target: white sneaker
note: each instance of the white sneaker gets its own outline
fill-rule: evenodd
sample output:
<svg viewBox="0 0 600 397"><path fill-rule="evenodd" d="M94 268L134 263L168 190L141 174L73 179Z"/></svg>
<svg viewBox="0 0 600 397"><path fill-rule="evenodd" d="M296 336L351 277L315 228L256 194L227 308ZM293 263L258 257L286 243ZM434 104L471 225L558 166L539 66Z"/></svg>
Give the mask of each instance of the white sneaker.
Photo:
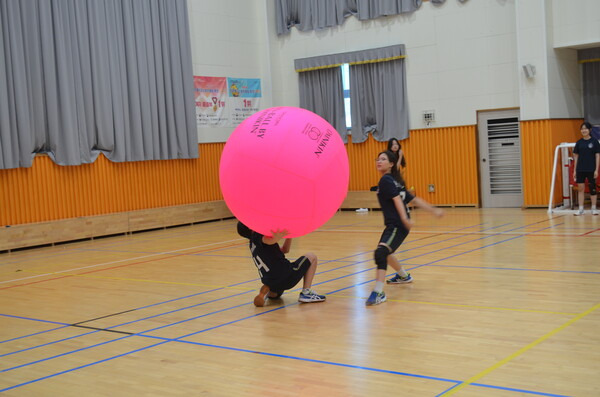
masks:
<svg viewBox="0 0 600 397"><path fill-rule="evenodd" d="M573 214L576 216L580 216L584 215L584 209L579 209L578 211Z"/></svg>
<svg viewBox="0 0 600 397"><path fill-rule="evenodd" d="M369 211L368 208L360 208L355 210L357 211L355 212L364 213L362 212L367 212Z"/></svg>
<svg viewBox="0 0 600 397"><path fill-rule="evenodd" d="M592 209L591 214L594 215L600 215L600 211L599 213L598 209Z"/></svg>

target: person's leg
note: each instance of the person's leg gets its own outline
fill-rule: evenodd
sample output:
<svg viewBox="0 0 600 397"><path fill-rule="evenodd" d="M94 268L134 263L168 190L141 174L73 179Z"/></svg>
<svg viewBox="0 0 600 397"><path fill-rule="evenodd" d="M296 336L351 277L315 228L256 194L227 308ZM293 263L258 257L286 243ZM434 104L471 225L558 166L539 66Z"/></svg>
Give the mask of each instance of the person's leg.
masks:
<svg viewBox="0 0 600 397"><path fill-rule="evenodd" d="M299 294L298 301L304 303L321 302L326 300L326 296L317 294L311 287L318 264L318 260L316 255L312 253L307 253L296 261L293 265L292 269L302 275L303 283L303 288ZM298 279L294 282L297 283Z"/></svg>
<svg viewBox="0 0 600 397"><path fill-rule="evenodd" d="M269 295L270 289L268 285L263 284L259 291L258 295L254 298L254 305L257 307L263 307L265 304L267 297L268 293Z"/></svg>
<svg viewBox="0 0 600 397"><path fill-rule="evenodd" d="M596 206L597 204L597 189L596 180L594 177L593 172L588 179L589 183L590 196L591 200L591 205L592 215L598 215L599 213Z"/></svg>
<svg viewBox="0 0 600 397"><path fill-rule="evenodd" d="M366 301L366 306L376 305L386 301L386 297L383 288L387 269L388 259L391 254L391 248L385 243L383 238L389 230L386 228L382 236L382 240L379 244L374 253L374 259L377 266L375 282L375 285L370 295Z"/></svg>
<svg viewBox="0 0 600 397"><path fill-rule="evenodd" d="M310 265L303 278L303 289L309 289L311 288L313 279L316 272L317 267L318 263L318 259L314 253L308 253L304 255L310 261Z"/></svg>
<svg viewBox="0 0 600 397"><path fill-rule="evenodd" d="M404 268L393 254L388 255L388 265L389 265L396 270L397 274L393 277L387 280L387 283L394 284L398 284L411 283L413 280L411 275L407 272L406 272Z"/></svg>
<svg viewBox="0 0 600 397"><path fill-rule="evenodd" d="M577 215L583 215L584 211L585 188L585 183L577 183L578 189L578 211L574 214Z"/></svg>

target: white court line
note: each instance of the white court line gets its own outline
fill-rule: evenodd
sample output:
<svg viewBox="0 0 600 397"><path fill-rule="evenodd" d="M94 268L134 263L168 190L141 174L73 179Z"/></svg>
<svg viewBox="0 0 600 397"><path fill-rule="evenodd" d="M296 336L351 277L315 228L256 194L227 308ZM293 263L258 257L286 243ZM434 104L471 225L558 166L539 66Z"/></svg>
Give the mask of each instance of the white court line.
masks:
<svg viewBox="0 0 600 397"><path fill-rule="evenodd" d="M132 261L150 257L169 254L187 250L195 249L208 246L238 241L243 239L238 238L238 239L229 240L197 246L179 249L171 251L157 253L131 258L108 262L92 265L70 269L54 272L42 274L16 279L4 281L0 281L0 285L1 284L19 281L35 278L58 274L63 273L86 269L123 262Z"/></svg>

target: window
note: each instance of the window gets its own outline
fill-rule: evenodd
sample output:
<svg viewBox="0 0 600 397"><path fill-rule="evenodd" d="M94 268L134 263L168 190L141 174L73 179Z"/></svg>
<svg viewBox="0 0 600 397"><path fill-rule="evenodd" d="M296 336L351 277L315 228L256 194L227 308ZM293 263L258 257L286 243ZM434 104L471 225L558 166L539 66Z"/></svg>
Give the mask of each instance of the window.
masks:
<svg viewBox="0 0 600 397"><path fill-rule="evenodd" d="M344 101L345 117L346 127L350 131L352 126L351 123L351 115L350 92L349 67L348 63L341 64L342 76L343 93Z"/></svg>

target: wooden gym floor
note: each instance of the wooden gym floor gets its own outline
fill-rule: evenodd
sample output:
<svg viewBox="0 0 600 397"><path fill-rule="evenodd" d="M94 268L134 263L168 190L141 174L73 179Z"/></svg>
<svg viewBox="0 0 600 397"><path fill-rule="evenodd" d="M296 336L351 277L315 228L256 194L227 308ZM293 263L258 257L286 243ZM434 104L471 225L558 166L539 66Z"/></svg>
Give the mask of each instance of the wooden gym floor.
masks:
<svg viewBox="0 0 600 397"><path fill-rule="evenodd" d="M0 392L7 396L402 396L600 396L600 216L549 215L543 210L497 209L447 209L442 220L418 210L413 213L416 224L397 256L416 279L412 285L385 285L388 301L378 306L364 307L375 275L372 253L382 229L381 212L339 212L318 231L293 241L291 259L311 250L318 255L320 264L313 288L329 296L325 303L297 304L297 289L259 309L250 303L260 285L245 242L236 233L234 219L0 254Z"/></svg>

